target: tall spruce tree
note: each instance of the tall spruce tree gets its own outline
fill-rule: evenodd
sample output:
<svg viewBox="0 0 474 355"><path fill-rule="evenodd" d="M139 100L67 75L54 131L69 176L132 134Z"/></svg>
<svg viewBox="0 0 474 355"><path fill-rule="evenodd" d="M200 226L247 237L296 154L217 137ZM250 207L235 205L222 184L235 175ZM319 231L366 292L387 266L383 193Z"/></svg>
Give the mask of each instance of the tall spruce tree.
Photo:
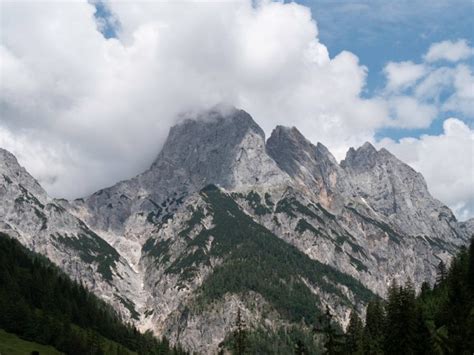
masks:
<svg viewBox="0 0 474 355"><path fill-rule="evenodd" d="M415 291L413 286L409 280L406 287L399 286L394 282L389 288L388 292L386 326L386 333L384 345L384 352L387 354L414 354L416 346L417 317L415 297Z"/></svg>
<svg viewBox="0 0 474 355"><path fill-rule="evenodd" d="M325 350L325 354L334 355L343 353L343 342L342 338L343 334L338 334L338 333L333 321L333 316L328 306L326 306L326 310L324 314L320 317L321 328L320 328L325 337L324 346Z"/></svg>
<svg viewBox="0 0 474 355"><path fill-rule="evenodd" d="M246 350L246 326L244 321L242 318L240 307L237 312L236 323L235 325L236 329L234 335L234 346L235 354L240 355L244 354Z"/></svg>
<svg viewBox="0 0 474 355"><path fill-rule="evenodd" d="M442 283L446 280L448 273L448 271L445 263L441 260L438 265L437 268L436 282L437 284L438 285Z"/></svg>
<svg viewBox="0 0 474 355"><path fill-rule="evenodd" d="M363 354L364 327L363 324L356 311L352 309L350 316L350 318L346 333L345 354Z"/></svg>
<svg viewBox="0 0 474 355"><path fill-rule="evenodd" d="M364 330L364 343L363 345L365 354L374 355L382 354L385 335L385 311L381 301L377 299L370 302L367 307L366 314L366 320Z"/></svg>

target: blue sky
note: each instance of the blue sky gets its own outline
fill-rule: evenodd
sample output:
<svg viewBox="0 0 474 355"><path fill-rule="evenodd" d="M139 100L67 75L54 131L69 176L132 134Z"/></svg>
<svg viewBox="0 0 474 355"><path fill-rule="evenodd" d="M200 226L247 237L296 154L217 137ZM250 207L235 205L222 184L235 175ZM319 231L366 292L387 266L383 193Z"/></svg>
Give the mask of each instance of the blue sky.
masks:
<svg viewBox="0 0 474 355"><path fill-rule="evenodd" d="M402 0L398 1L378 0L360 0L356 1L328 0L302 0L297 2L312 9L313 18L317 21L321 42L327 46L331 56L345 50L351 51L359 57L361 64L368 66L369 74L367 80L366 95L371 96L385 86L385 77L382 71L388 61L409 61L419 62L432 43L450 40L466 39L472 46L474 42L474 3L469 0ZM387 137L397 139L408 136L417 137L423 134L441 134L443 127L442 117L438 117L428 129L381 129L377 134L378 138ZM468 124L472 128L472 120L459 113L453 113ZM470 61L472 67L473 61L472 57Z"/></svg>

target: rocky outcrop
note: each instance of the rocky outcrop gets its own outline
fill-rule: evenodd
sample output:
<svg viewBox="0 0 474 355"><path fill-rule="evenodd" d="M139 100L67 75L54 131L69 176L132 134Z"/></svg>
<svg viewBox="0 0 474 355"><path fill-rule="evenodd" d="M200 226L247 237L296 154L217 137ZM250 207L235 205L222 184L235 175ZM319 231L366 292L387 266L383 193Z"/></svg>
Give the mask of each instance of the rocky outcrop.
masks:
<svg viewBox="0 0 474 355"><path fill-rule="evenodd" d="M74 279L80 281L114 306L125 317L131 319L138 318L136 312L128 306L133 299L136 304L141 302L140 286L135 273L124 258L109 244L82 221L67 211L59 202L49 198L34 178L29 175L24 168L20 166L14 156L4 150L0 150L0 230L16 238L25 246L48 257Z"/></svg>
<svg viewBox="0 0 474 355"><path fill-rule="evenodd" d="M364 199L375 212L387 219L403 233L412 236L422 236L445 239L452 242L461 241L466 237L459 229L459 224L450 209L430 195L424 177L383 148L378 152L370 143L366 143L355 151L352 147L348 152L346 158L341 163L341 167L346 171L354 185L357 195Z"/></svg>
<svg viewBox="0 0 474 355"><path fill-rule="evenodd" d="M324 145L319 143L315 146L310 142L295 128L290 128L277 126L272 133L266 144L266 149L268 153L277 163L280 168L287 173L297 182L305 187L307 194L314 195L317 200L327 208L338 210L344 205L346 199L351 196L352 192L351 182L347 177L345 172L339 165L334 157Z"/></svg>
<svg viewBox="0 0 474 355"><path fill-rule="evenodd" d="M322 144L313 145L296 128L277 127L266 143L263 131L246 112L235 109L215 109L188 117L171 129L163 148L148 170L137 176L75 201L53 200L18 163L13 155L0 149L0 229L18 239L26 246L47 256L74 278L83 282L143 330L149 329L184 345L187 349L213 354L233 329L237 307L241 310L249 326L270 329L291 325L301 326L302 315L310 325L314 304L331 307L341 325L346 325L350 308L355 307L362 311L367 300L377 294L384 296L390 281L395 278L400 282L410 279L417 285L435 279L435 269L440 260L447 261L474 232L472 220L460 224L449 209L430 195L423 177L384 149L378 150L368 143L357 149L351 148L340 165Z"/></svg>

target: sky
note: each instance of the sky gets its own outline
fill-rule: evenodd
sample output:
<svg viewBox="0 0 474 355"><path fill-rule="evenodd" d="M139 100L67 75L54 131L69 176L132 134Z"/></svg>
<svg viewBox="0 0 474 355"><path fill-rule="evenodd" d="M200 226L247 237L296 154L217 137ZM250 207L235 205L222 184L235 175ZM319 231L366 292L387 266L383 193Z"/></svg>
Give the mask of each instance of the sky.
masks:
<svg viewBox="0 0 474 355"><path fill-rule="evenodd" d="M290 2L237 0L229 1L110 2L106 1L0 2L0 146L14 153L22 165L55 197L78 198L139 173L148 167L158 153L170 129L183 111L205 109L223 102L247 110L268 135L276 125L296 126L310 141L324 143L340 161L348 149L370 141L379 148L384 147L424 175L431 193L452 208L460 221L474 216L474 57L473 4L471 0L395 1L366 0L352 1L331 0Z"/></svg>

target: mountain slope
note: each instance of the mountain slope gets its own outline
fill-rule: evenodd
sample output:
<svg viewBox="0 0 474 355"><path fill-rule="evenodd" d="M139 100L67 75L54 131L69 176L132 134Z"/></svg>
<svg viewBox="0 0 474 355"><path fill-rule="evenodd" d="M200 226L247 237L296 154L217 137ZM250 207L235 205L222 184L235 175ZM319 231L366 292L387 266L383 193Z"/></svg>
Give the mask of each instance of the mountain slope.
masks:
<svg viewBox="0 0 474 355"><path fill-rule="evenodd" d="M143 330L151 329L158 335L165 334L188 349L213 353L231 331L239 308L250 327L272 329L298 323L304 317L303 327L309 327L319 307L329 306L342 326L347 324L350 310L354 305L361 313L372 292L383 297L392 278L402 283L410 278L418 287L424 281L434 281L438 262L449 259L474 231L472 223L459 223L448 208L430 196L422 176L385 150L378 151L368 143L356 150L351 149L340 165L321 143L314 145L294 128L277 127L267 142L262 131L246 112L234 109L221 110L215 109L185 119L172 129L161 151L148 170L135 177L99 191L86 198L73 201L51 200L33 178L6 151L0 158L0 226L30 248L48 256L73 278L83 280L90 288ZM270 286L261 280L271 280Z"/></svg>
<svg viewBox="0 0 474 355"><path fill-rule="evenodd" d="M29 251L7 235L0 233L0 310L0 328L16 334L25 339L54 347L68 354L131 354L137 352L141 354L164 354L171 353L167 343L136 332L136 329L122 323L119 317L111 307L91 294L81 285L72 281L45 258ZM14 343L15 339L0 332L12 346L32 346L21 342ZM47 351L45 347L35 349Z"/></svg>
<svg viewBox="0 0 474 355"><path fill-rule="evenodd" d="M130 317L132 313L127 307L127 299L140 300L140 285L134 277L135 273L126 260L109 244L82 221L70 213L58 202L48 197L45 192L39 185L18 163L15 157L4 150L0 150L0 197L0 232L3 231L16 238L24 245L34 251L45 255L75 280L79 280L92 289L117 308L121 314Z"/></svg>
<svg viewBox="0 0 474 355"><path fill-rule="evenodd" d="M215 335L221 334L221 340L232 330L233 320L238 307L246 310L251 323L257 328L263 324L269 324L273 327L283 321L297 324L303 317L308 327L316 321L318 313L315 304L327 304L343 313L351 307L361 307L375 296L353 278L317 261L311 259L303 253L281 240L242 211L233 198L212 184L199 193L191 204L182 207L172 219L168 220L158 234L147 241L144 247L144 262L150 288L154 288L158 304L153 309L169 310L169 314L154 312L151 323L160 323L160 319L166 319L164 328L158 329L172 339L181 340L184 346L205 352L212 347ZM261 311L254 314L248 308L250 302ZM183 212L189 209L194 210L188 220ZM218 314L223 321L216 322ZM169 285L178 285L172 290Z"/></svg>

